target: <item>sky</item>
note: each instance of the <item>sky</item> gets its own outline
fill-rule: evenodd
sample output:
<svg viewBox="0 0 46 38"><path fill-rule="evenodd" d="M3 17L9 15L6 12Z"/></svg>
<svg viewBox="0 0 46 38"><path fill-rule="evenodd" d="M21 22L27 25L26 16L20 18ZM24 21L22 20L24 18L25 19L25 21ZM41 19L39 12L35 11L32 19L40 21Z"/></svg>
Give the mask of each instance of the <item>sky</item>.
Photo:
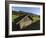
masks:
<svg viewBox="0 0 46 38"><path fill-rule="evenodd" d="M12 10L15 11L21 11L31 13L38 15L40 15L40 8L38 7L12 7Z"/></svg>

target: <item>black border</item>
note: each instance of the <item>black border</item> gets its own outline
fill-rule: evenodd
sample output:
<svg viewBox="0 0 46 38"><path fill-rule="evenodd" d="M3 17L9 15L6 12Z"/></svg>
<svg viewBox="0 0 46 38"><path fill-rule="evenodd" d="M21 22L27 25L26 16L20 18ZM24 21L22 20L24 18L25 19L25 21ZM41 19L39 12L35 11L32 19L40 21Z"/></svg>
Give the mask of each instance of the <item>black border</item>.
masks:
<svg viewBox="0 0 46 38"><path fill-rule="evenodd" d="M18 1L5 1L5 37L18 37L30 36L36 36L45 35L45 3L39 2L30 2ZM32 34L28 34L20 35L9 35L11 36L7 35L9 34L8 28L9 29L8 21L9 17L8 18L9 14L8 11L9 13L9 6L10 2L11 4L15 3L13 4L18 3L22 4L20 3L27 4L34 4L39 5L43 5L43 33Z"/></svg>

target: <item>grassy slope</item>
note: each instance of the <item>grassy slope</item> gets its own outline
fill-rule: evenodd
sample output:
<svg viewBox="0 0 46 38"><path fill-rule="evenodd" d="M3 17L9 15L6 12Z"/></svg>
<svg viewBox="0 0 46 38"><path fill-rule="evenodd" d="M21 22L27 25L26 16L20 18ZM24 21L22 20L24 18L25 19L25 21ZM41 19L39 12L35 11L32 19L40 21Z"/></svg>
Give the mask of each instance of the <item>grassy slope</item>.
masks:
<svg viewBox="0 0 46 38"><path fill-rule="evenodd" d="M26 29L28 30L37 30L40 29L40 17L39 16L29 16L33 18L33 23L32 23L32 26L29 26L29 28L27 27ZM23 14L14 14L12 15L12 22L14 22L14 19L18 18L19 16L22 16ZM15 24L13 28L15 28ZM14 30L14 29L13 29ZM16 29L15 30L16 30Z"/></svg>
<svg viewBox="0 0 46 38"><path fill-rule="evenodd" d="M32 19L33 17L33 23L41 19L37 16L33 16ZM14 23L14 19L18 18L20 16L18 15L12 15L12 20Z"/></svg>
<svg viewBox="0 0 46 38"><path fill-rule="evenodd" d="M12 15L12 20L14 23L14 19L15 19L20 16Z"/></svg>
<svg viewBox="0 0 46 38"><path fill-rule="evenodd" d="M19 13L14 11L12 11L12 20L14 22L14 19L16 19L18 17L21 16L25 14L22 14L20 12ZM40 20L40 17L39 16L34 16L33 14L32 16L29 16L33 18L33 23L36 22L37 20ZM20 14L19 14L20 13Z"/></svg>

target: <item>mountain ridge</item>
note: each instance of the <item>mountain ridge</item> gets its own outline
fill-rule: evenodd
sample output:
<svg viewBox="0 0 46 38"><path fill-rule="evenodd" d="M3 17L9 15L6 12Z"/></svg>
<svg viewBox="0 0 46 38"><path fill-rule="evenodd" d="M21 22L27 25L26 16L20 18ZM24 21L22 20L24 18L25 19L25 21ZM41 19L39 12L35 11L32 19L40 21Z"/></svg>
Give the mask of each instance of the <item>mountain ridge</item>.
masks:
<svg viewBox="0 0 46 38"><path fill-rule="evenodd" d="M20 11L12 11L12 14L18 13L23 14L31 15L35 16L39 16L41 15L37 15L32 13Z"/></svg>

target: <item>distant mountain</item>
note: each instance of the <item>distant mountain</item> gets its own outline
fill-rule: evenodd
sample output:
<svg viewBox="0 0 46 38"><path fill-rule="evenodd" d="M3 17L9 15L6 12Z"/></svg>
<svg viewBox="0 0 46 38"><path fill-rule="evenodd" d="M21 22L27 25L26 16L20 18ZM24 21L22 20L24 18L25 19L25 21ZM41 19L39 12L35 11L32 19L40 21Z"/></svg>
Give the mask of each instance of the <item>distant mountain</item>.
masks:
<svg viewBox="0 0 46 38"><path fill-rule="evenodd" d="M39 16L41 15L37 15L32 13L20 11L12 11L12 14L18 14L16 13L25 14L33 16Z"/></svg>

